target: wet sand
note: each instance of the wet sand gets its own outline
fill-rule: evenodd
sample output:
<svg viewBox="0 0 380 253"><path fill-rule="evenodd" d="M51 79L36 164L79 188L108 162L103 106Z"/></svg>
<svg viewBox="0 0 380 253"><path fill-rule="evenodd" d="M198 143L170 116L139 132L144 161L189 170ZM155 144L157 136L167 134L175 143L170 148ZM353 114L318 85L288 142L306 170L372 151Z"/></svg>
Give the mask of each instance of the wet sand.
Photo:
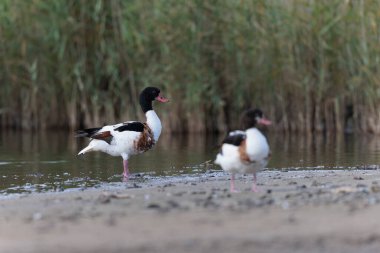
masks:
<svg viewBox="0 0 380 253"><path fill-rule="evenodd" d="M363 170L317 171L265 171L258 174L260 193L250 193L251 176L240 176L237 181L237 188L243 191L239 193L229 193L229 178L228 174L212 172L200 175L147 181L143 183L133 180L126 185L120 184L79 191L66 191L58 193L41 193L0 199L0 253L59 252L73 253L136 252L208 252L212 253L243 252L287 253L302 252L380 252L380 170L375 167Z"/></svg>

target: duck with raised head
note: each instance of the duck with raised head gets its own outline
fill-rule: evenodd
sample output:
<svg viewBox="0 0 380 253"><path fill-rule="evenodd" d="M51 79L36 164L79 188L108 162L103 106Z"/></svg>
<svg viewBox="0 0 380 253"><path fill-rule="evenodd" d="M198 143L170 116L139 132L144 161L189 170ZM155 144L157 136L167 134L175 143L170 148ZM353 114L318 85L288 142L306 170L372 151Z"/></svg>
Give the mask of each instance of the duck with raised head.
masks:
<svg viewBox="0 0 380 253"><path fill-rule="evenodd" d="M113 156L121 156L123 159L124 172L123 173L124 181L127 181L129 176L128 162L129 156L143 153L152 148L158 140L162 129L161 121L156 113L153 109L152 104L153 101L157 101L165 103L169 101L169 100L161 95L160 89L153 87L146 87L140 94L139 101L142 109L146 117L146 122L130 121L113 125L108 125L101 127L85 129L77 131L77 137L88 137L92 139L88 146L80 151L77 155L82 155L91 151L100 151Z"/></svg>
<svg viewBox="0 0 380 253"><path fill-rule="evenodd" d="M235 174L239 173L243 174L248 173L253 173L253 179L252 192L258 192L257 183L257 179L256 175L258 171L262 169L267 165L270 154L270 149L266 137L255 127L259 124L264 125L271 125L270 121L263 117L263 112L259 109L250 109L243 113L242 118L242 124L245 130L245 131L238 130L230 132L223 141L220 152L216 158L215 163L221 166L224 171L232 173L231 174L230 188L231 192L238 192L235 188Z"/></svg>

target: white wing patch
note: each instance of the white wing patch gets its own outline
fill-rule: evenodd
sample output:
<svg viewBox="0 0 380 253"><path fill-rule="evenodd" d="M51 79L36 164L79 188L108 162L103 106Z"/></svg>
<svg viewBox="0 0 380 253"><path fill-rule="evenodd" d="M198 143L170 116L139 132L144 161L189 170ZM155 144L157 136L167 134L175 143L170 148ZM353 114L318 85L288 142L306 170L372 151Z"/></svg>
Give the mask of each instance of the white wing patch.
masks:
<svg viewBox="0 0 380 253"><path fill-rule="evenodd" d="M245 135L247 133L244 131L240 130L237 130L229 132L229 136L241 135Z"/></svg>

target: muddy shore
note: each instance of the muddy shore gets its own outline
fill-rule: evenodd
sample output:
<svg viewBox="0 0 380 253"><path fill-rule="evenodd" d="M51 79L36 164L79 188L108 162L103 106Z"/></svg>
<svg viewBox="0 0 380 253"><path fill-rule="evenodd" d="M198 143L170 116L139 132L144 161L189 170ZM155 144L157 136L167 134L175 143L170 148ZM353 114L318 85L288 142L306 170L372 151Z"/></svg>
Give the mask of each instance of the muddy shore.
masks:
<svg viewBox="0 0 380 253"><path fill-rule="evenodd" d="M216 252L263 252L267 253L282 252L380 252L380 170L376 168L363 170L265 171L258 174L260 193L250 193L251 176L242 176L238 178L236 187L242 192L230 194L229 189L229 175L219 172L213 172L195 176L183 176L141 183L133 180L126 184L105 185L99 188L55 193L40 193L3 197L0 201L0 253L63 252L67 253L128 252Z"/></svg>

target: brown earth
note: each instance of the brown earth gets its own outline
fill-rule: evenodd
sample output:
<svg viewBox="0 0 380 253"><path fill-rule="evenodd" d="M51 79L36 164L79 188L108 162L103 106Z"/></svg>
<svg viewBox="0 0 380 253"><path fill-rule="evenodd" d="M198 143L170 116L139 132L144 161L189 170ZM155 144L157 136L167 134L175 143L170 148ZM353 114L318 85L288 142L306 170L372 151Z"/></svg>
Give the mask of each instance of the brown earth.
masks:
<svg viewBox="0 0 380 253"><path fill-rule="evenodd" d="M228 175L221 173L207 173L199 176L187 177L140 183L141 188L129 188L122 184L111 187L104 186L98 189L56 193L39 193L20 196L5 196L0 199L0 253L36 253L55 252L76 253L82 252L95 253L171 252L175 253L190 252L228 253L233 252L263 252L267 253L322 252L380 252L380 170L343 170L341 171L297 171L281 172L265 171L258 174L260 193L250 193L251 176L243 176L238 179L237 186L243 192L230 194L228 190L229 184ZM133 181L126 186L133 185Z"/></svg>

